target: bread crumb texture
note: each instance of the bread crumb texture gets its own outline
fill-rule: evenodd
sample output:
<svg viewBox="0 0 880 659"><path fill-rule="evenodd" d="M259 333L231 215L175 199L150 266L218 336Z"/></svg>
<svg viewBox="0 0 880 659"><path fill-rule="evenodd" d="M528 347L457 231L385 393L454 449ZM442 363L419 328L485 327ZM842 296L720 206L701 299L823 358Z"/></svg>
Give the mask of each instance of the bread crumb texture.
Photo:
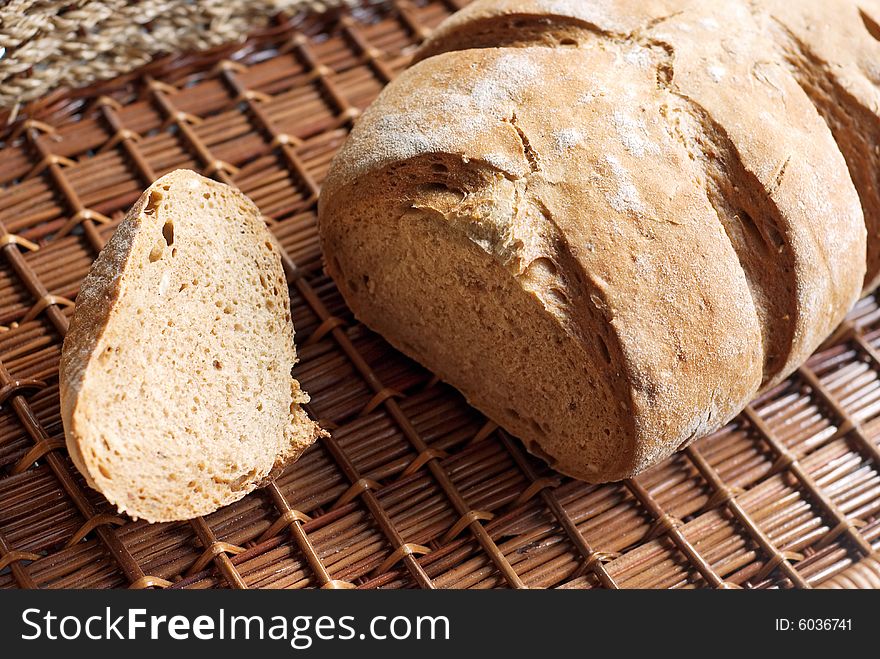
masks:
<svg viewBox="0 0 880 659"><path fill-rule="evenodd" d="M856 300L865 280L866 231L862 205L834 135L762 21L767 6L722 0L477 0L442 24L415 56L416 63L390 84L360 120L334 161L319 202L319 226L328 270L358 317L462 391L469 401L560 471L591 481L615 480L636 474L682 446L730 421L756 394L781 382L815 349Z"/></svg>
<svg viewBox="0 0 880 659"><path fill-rule="evenodd" d="M296 361L288 291L277 246L253 203L234 189L183 169L161 177L146 191L108 241L82 285L62 354L60 369L63 421L72 458L89 483L124 513L153 522L184 519L206 514L247 494L284 463L299 456L321 432L299 406L309 400L290 373Z"/></svg>

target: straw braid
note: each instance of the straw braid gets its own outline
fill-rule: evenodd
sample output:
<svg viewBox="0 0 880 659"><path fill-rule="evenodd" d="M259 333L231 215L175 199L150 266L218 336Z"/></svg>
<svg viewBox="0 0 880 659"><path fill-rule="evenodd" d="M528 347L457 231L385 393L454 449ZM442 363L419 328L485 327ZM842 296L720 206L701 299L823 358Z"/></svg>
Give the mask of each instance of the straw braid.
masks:
<svg viewBox="0 0 880 659"><path fill-rule="evenodd" d="M243 40L252 29L266 25L270 18L279 13L294 14L301 11L323 12L332 7L355 4L355 0L11 0L0 7L0 107L9 108L40 97L59 86L78 87L127 73L147 63L157 55L178 52L196 51Z"/></svg>

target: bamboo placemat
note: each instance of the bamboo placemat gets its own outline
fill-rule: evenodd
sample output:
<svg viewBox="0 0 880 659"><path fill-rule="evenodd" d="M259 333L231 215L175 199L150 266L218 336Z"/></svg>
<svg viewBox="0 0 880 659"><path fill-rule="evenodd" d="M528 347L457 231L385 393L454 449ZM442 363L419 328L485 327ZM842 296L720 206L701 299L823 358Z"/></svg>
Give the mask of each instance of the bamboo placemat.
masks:
<svg viewBox="0 0 880 659"><path fill-rule="evenodd" d="M355 320L322 268L315 226L316 197L330 160L360 112L406 63L414 44L461 3L454 1L397 2L384 14L364 12L327 22L278 23L254 36L244 47L164 60L135 76L28 107L29 120L9 129L0 155L0 587L259 587L466 588L880 587L880 480L877 439L880 434L880 307L874 296L861 301L834 338L788 381L762 397L727 427L635 479L597 487L556 475L424 369L400 355ZM312 396L310 413L334 431L269 486L205 518L152 526L121 517L82 481L66 454L58 406L57 362L80 281L126 209L153 179L179 166L191 168L239 187L260 205L286 252L300 359L295 374Z"/></svg>

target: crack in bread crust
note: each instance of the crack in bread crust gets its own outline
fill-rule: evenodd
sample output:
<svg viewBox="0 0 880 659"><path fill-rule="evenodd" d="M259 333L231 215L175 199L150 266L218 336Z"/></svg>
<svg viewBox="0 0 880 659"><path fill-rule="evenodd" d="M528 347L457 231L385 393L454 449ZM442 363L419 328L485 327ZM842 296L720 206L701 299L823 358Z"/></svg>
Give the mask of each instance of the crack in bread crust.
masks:
<svg viewBox="0 0 880 659"><path fill-rule="evenodd" d="M696 102L682 94L674 93L682 102L670 110L679 112L700 128L696 139L688 139L687 132L676 126L675 132L689 151L701 162L705 175L707 197L739 260L761 321L764 383L773 382L783 371L793 344L798 318L804 318L797 306L796 282L792 276L796 266L785 238L786 230L778 224L779 209L773 207L770 195L755 200L742 192L760 185L747 171L730 139L719 125ZM780 286L783 290L782 300L773 305L774 298L778 298ZM777 326L778 317L788 321ZM755 221L756 216L771 223ZM782 174L776 174L777 186Z"/></svg>

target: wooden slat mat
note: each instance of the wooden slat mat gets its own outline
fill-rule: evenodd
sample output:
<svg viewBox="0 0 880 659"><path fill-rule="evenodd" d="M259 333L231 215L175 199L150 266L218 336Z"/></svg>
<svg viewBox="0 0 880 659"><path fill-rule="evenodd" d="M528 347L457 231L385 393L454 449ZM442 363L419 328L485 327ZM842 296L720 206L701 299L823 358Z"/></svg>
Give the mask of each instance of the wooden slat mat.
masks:
<svg viewBox="0 0 880 659"><path fill-rule="evenodd" d="M383 13L364 11L324 22L279 22L236 49L164 60L135 77L31 106L28 120L7 130L0 156L0 587L248 587L475 588L508 587L623 588L871 586L880 583L880 474L877 467L880 418L880 309L874 297L861 301L840 332L791 379L754 403L733 423L636 479L597 487L562 477L525 453L520 444L467 405L460 396L357 322L322 269L315 224L316 197L332 157L360 112L406 63L414 44L461 3L448 1L399 2ZM238 186L258 204L285 249L301 360L295 374L312 396L310 413L333 431L271 485L209 516L188 522L151 525L121 517L75 471L65 450L58 406L57 364L79 282L129 205L158 176L183 166Z"/></svg>

